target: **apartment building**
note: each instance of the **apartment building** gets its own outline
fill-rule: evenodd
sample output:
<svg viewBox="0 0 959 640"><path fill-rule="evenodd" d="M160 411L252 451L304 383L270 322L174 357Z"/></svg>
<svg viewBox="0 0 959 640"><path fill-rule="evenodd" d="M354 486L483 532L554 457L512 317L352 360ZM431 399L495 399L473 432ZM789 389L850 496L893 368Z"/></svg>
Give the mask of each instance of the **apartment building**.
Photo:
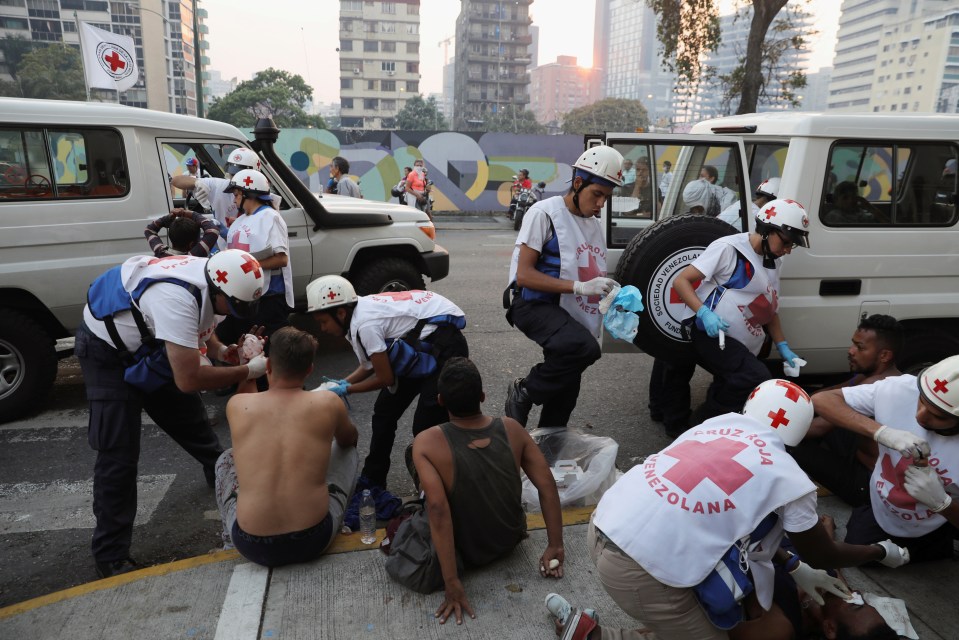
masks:
<svg viewBox="0 0 959 640"><path fill-rule="evenodd" d="M420 0L340 0L339 48L341 127L366 130L394 129L396 115L405 105L408 99L420 94Z"/></svg>
<svg viewBox="0 0 959 640"><path fill-rule="evenodd" d="M529 78L527 71L531 62L530 47L532 40L530 32L531 19L529 10L533 0L461 0L461 8L456 27L454 99L454 130L467 130L481 126L487 116L496 113L510 105L523 109L529 102Z"/></svg>
<svg viewBox="0 0 959 640"><path fill-rule="evenodd" d="M547 64L534 68L530 73L530 109L535 115L538 122L555 128L561 125L564 116L571 110L591 104L600 99L600 75L595 69L580 67L577 63L577 58L572 56L558 56L556 62Z"/></svg>
<svg viewBox="0 0 959 640"><path fill-rule="evenodd" d="M204 21L207 15L205 9L197 7L197 0L150 0L124 1L76 0L0 0L0 38L10 36L43 43L65 43L79 48L78 20L102 29L129 36L134 39L140 76L133 88L119 94L121 104L181 114L197 115L197 96L196 55L200 56L200 69L209 64L209 58L201 54L209 45L201 36L207 31ZM11 79L10 69L0 60L0 78Z"/></svg>

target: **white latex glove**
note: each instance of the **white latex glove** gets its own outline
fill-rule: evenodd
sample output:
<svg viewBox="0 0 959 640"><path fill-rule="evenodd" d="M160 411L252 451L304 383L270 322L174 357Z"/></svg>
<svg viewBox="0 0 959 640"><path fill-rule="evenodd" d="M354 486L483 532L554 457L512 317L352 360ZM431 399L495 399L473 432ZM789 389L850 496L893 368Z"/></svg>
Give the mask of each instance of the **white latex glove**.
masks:
<svg viewBox="0 0 959 640"><path fill-rule="evenodd" d="M264 340L252 334L245 334L238 346L238 355L240 364L246 364L255 357L263 353L264 349Z"/></svg>
<svg viewBox="0 0 959 640"><path fill-rule="evenodd" d="M898 451L901 455L915 459L920 459L928 457L930 453L930 448L928 443L919 436L903 430L892 428L884 424L874 435L874 440L880 444L890 449Z"/></svg>
<svg viewBox="0 0 959 640"><path fill-rule="evenodd" d="M888 539L875 544L883 548L886 554L879 562L885 566L892 568L897 568L906 564L910 561L910 555L908 549L904 547L900 547Z"/></svg>
<svg viewBox="0 0 959 640"><path fill-rule="evenodd" d="M201 180L197 179L193 190L193 194L196 199L204 209L210 209L211 207L210 193L205 184Z"/></svg>
<svg viewBox="0 0 959 640"><path fill-rule="evenodd" d="M596 277L586 282L574 281L574 294L582 296L605 296L611 291L613 287L619 285L613 279L605 277Z"/></svg>
<svg viewBox="0 0 959 640"><path fill-rule="evenodd" d="M934 468L930 466L919 467L911 464L905 471L904 487L909 495L934 512L939 513L948 507L953 499L946 493L945 488Z"/></svg>
<svg viewBox="0 0 959 640"><path fill-rule="evenodd" d="M260 354L251 359L246 365L248 368L247 380L252 380L260 377L266 373L266 369L267 359L264 355Z"/></svg>
<svg viewBox="0 0 959 640"><path fill-rule="evenodd" d="M824 605L824 600L819 591L831 593L845 600L850 597L851 593L843 582L838 578L830 576L826 571L815 569L800 561L796 568L789 573L796 583L801 588L820 605Z"/></svg>

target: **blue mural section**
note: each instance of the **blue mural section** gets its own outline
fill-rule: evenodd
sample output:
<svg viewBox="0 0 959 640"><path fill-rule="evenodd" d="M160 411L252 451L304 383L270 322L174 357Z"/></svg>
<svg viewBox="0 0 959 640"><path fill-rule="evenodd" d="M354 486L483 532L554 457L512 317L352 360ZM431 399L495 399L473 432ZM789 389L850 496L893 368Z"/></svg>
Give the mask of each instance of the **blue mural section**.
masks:
<svg viewBox="0 0 959 640"><path fill-rule="evenodd" d="M404 167L413 165L414 160L423 158L430 179L434 181L433 194L435 211L500 211L508 206L513 175L523 168L528 169L533 183L546 182L548 196L565 193L572 175L570 166L583 151L583 139L579 136L544 136L501 133L415 132L359 132L312 129L282 130L275 150L313 191L321 191L328 180L331 159L339 154L350 162L350 173L360 185L364 199L391 201L390 190L400 179Z"/></svg>

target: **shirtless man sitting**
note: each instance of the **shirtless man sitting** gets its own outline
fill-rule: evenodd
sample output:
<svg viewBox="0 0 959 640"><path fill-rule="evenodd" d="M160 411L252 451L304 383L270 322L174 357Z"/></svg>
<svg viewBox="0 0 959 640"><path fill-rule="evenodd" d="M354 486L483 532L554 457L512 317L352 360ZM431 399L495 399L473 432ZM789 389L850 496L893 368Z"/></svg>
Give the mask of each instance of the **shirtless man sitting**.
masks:
<svg viewBox="0 0 959 640"><path fill-rule="evenodd" d="M814 479L853 507L869 503L868 483L878 452L878 446L872 439L860 436L846 429L838 429L823 417L815 416L805 439L790 452L802 468ZM890 376L902 375L895 364L904 342L904 330L895 318L887 315L875 314L861 320L852 337L848 355L851 377L841 384L819 390L816 395L832 390L876 382Z"/></svg>
<svg viewBox="0 0 959 640"><path fill-rule="evenodd" d="M229 400L226 411L234 447L222 454L216 465L216 495L224 527L223 537L227 547L233 546L248 560L270 567L312 560L324 553L340 529L346 505L358 477L357 430L349 419L344 403L330 391L303 392L304 381L312 371L317 342L310 334L287 326L270 336L271 349L267 364L270 389L261 393L239 393ZM256 391L255 385L248 385L244 390Z"/></svg>

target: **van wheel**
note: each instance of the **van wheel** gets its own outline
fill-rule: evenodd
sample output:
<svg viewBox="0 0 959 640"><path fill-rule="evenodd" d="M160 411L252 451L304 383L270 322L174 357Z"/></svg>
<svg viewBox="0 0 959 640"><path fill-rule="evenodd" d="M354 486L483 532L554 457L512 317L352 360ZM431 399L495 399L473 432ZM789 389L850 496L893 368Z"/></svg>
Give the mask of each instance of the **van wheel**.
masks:
<svg viewBox="0 0 959 640"><path fill-rule="evenodd" d="M409 262L400 258L390 257L376 260L358 270L355 275L351 275L350 279L356 289L358 295L367 295L375 293L425 289L425 283L419 271Z"/></svg>
<svg viewBox="0 0 959 640"><path fill-rule="evenodd" d="M925 325L908 327L898 368L904 373L917 375L925 368L950 356L959 354L959 339L942 329Z"/></svg>
<svg viewBox="0 0 959 640"><path fill-rule="evenodd" d="M51 387L56 377L58 365L55 342L41 327L27 316L12 310L0 310L0 422L16 419L32 408L36 408Z"/></svg>
<svg viewBox="0 0 959 640"><path fill-rule="evenodd" d="M645 311L639 314L640 322L637 335L634 342L640 349L656 358L671 359L687 355L691 344L682 337L680 327L685 306L672 289L672 283L681 271L698 257L708 244L720 237L737 233L736 229L722 220L698 214L684 214L667 218L648 227L631 239L619 263L616 279L622 285L634 285L642 292Z"/></svg>

